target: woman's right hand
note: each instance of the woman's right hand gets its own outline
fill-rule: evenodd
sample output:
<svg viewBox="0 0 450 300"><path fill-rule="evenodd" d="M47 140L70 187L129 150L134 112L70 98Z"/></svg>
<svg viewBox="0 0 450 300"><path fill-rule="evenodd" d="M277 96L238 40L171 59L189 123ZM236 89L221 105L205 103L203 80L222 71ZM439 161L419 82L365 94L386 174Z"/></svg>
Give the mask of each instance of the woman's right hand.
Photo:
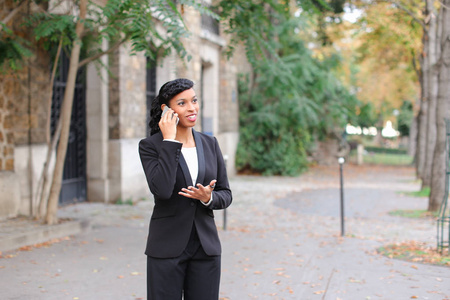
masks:
<svg viewBox="0 0 450 300"><path fill-rule="evenodd" d="M169 109L161 118L159 125L160 128L164 139L170 139L174 140L176 138L177 118L178 115L171 109Z"/></svg>

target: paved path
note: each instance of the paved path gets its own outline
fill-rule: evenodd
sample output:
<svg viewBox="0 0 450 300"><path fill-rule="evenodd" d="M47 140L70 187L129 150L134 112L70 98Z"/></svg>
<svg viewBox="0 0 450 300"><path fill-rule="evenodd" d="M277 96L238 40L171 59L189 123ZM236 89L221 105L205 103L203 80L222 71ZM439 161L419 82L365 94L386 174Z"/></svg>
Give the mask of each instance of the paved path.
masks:
<svg viewBox="0 0 450 300"><path fill-rule="evenodd" d="M346 237L340 237L338 167L317 167L297 178L240 176L230 179L235 201L227 211L227 230L220 230L223 249L222 266L221 299L239 300L256 299L450 299L450 268L411 263L387 258L376 253L376 249L384 244L414 239L435 245L436 225L432 219L418 220L389 216L387 212L396 209L426 209L428 199L408 197L398 192L419 190L419 184L414 181L414 171L410 168L391 168L346 166L344 172L346 215ZM3 299L145 299L145 260L144 250L149 216L152 208L152 201L142 201L134 206L122 206L84 203L63 208L59 212L61 217L88 218L93 228L88 231L46 246L25 251L11 251L3 254L4 258L0 259L0 288ZM222 229L223 213L219 210L216 214L217 225Z"/></svg>

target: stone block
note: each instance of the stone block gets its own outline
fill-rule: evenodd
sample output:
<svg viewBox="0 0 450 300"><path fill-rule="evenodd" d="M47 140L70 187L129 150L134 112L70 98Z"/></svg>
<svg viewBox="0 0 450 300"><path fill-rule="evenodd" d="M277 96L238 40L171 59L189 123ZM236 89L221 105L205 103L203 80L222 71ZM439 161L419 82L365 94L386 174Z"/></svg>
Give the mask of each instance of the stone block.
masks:
<svg viewBox="0 0 450 300"><path fill-rule="evenodd" d="M8 116L5 116L3 124L3 128L6 129L12 129L13 127L13 119L11 115L6 115Z"/></svg>
<svg viewBox="0 0 450 300"><path fill-rule="evenodd" d="M12 144L16 143L15 142L15 134L12 132L7 132L7 133L6 137L7 143ZM26 134L25 135L26 137ZM26 139L25 140L26 142Z"/></svg>
<svg viewBox="0 0 450 300"><path fill-rule="evenodd" d="M109 203L109 184L108 180L102 179L100 180L88 180L88 190L87 188L88 193L87 198L89 202L96 202Z"/></svg>
<svg viewBox="0 0 450 300"><path fill-rule="evenodd" d="M7 159L5 165L5 170L8 171L14 171L14 159L10 158L12 159Z"/></svg>
<svg viewBox="0 0 450 300"><path fill-rule="evenodd" d="M18 213L20 204L20 187L18 177L14 172L10 172L2 171L0 174L0 219L16 217Z"/></svg>
<svg viewBox="0 0 450 300"><path fill-rule="evenodd" d="M3 153L4 157L13 156L14 154L14 147L12 146L5 146L3 150Z"/></svg>

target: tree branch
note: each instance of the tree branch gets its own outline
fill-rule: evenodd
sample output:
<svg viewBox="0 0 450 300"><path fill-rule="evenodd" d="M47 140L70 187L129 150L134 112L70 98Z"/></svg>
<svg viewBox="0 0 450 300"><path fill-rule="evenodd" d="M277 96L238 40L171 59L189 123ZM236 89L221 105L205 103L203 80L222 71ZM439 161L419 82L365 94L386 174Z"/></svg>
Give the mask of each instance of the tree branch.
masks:
<svg viewBox="0 0 450 300"><path fill-rule="evenodd" d="M117 49L124 43L129 39L126 36L125 38L121 40L112 46L112 47L105 51L103 51L85 59L80 62L78 66L80 68L85 65L99 58L104 55L109 54L116 50Z"/></svg>
<svg viewBox="0 0 450 300"><path fill-rule="evenodd" d="M398 7L398 8L406 13L413 18L413 20L417 22L423 29L428 35L428 29L425 22L415 15L412 11L407 8L402 4L394 0L386 0L384 1L390 3L392 4ZM379 1L382 2L384 2L383 1Z"/></svg>
<svg viewBox="0 0 450 300"><path fill-rule="evenodd" d="M413 68L418 78L420 78L421 74L421 70L418 68L416 60L416 55L414 50L411 50L412 56L412 62Z"/></svg>
<svg viewBox="0 0 450 300"><path fill-rule="evenodd" d="M1 23L5 24L9 22L22 8L26 3L27 5L27 0L26 0L21 3L15 8L2 20L1 19ZM3 27L2 25L0 28L0 32L2 31Z"/></svg>

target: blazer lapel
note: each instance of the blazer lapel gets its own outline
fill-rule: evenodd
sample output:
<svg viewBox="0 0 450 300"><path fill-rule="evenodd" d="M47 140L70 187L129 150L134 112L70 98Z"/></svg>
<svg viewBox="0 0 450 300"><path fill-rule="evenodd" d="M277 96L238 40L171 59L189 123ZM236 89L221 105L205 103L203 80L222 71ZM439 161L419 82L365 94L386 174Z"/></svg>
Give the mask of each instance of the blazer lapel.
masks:
<svg viewBox="0 0 450 300"><path fill-rule="evenodd" d="M193 182L191 176L186 162L182 153L181 153L179 161L180 166L186 182L186 187L189 186L193 186Z"/></svg>
<svg viewBox="0 0 450 300"><path fill-rule="evenodd" d="M195 140L197 152L198 164L198 170L197 183L199 183L203 184L204 179L205 175L205 159L202 141L200 134L193 129L193 135Z"/></svg>

